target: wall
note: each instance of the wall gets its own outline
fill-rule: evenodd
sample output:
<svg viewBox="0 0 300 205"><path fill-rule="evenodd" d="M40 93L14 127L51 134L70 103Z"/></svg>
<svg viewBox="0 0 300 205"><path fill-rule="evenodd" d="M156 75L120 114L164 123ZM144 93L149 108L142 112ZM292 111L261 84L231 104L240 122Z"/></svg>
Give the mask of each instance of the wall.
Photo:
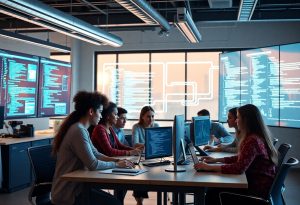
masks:
<svg viewBox="0 0 300 205"><path fill-rule="evenodd" d="M0 37L0 49L2 49L19 52L29 54L41 56L45 57L49 57L51 52L47 49L32 45L18 41L15 41ZM17 120L22 120L24 124L33 124L36 130L44 129L48 129L49 125L49 118L33 118L31 119L19 119ZM0 133L8 133L7 129L0 129ZM9 129L9 132L12 133L12 129Z"/></svg>
<svg viewBox="0 0 300 205"><path fill-rule="evenodd" d="M207 22L199 23L198 27L202 36L202 41L198 44L189 44L176 28L172 28L169 37L164 36L162 37L158 36L159 29L150 29L142 31L121 31L111 32L123 38L124 43L123 47L117 48L103 46L95 46L82 42L80 48L78 56L80 56L80 67L79 71L80 79L78 77L78 89L93 90L94 88L94 51L121 51L150 50L194 49L216 49L247 48L252 48L291 43L300 42L300 21L297 22L271 22L239 23L235 22L219 23L211 23ZM293 156L300 159L300 129L270 127L271 131L279 140L278 144L286 142L292 144L292 148L288 156Z"/></svg>
<svg viewBox="0 0 300 205"><path fill-rule="evenodd" d="M121 37L124 41L124 45L120 48L116 48L104 46L96 46L72 39L71 41L63 35L55 34L50 34L50 40L55 39L55 43L60 43L67 46L72 45L72 59L73 73L72 92L73 94L80 90L86 90L90 91L94 90L94 51L101 51L159 50L186 49L211 49L248 48L263 47L273 45L300 42L300 21L296 22L254 22L256 23L219 22L215 23L203 22L197 24L202 36L202 41L198 44L189 44L176 28L172 28L169 37L164 36L162 37L158 36L159 29L149 29L141 31L117 31L113 33ZM270 127L271 130L275 137L279 138L279 144L285 142L289 143L293 145L290 155L300 159L300 129ZM18 42L0 38L0 48L15 51L37 55L46 57L50 57L50 50ZM36 129L44 129L48 127L48 118L39 118L35 119L29 119L24 121L35 124ZM45 40L48 34L33 34L34 37L38 37Z"/></svg>

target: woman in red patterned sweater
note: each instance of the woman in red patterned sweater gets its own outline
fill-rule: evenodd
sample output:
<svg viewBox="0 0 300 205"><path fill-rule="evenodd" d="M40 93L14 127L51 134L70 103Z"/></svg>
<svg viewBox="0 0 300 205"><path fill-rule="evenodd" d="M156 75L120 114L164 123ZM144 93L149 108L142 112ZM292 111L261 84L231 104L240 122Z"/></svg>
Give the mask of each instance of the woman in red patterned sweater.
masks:
<svg viewBox="0 0 300 205"><path fill-rule="evenodd" d="M102 112L102 117L99 123L93 130L91 139L94 145L98 150L100 152L108 156L125 156L138 155L141 151L141 150L137 148L135 149L131 147L125 145L121 143L118 139L112 127L113 124L115 124L118 118L118 114L117 107L115 103L110 102L107 108L105 108Z"/></svg>
<svg viewBox="0 0 300 205"><path fill-rule="evenodd" d="M237 114L237 123L241 138L239 143L237 156L220 158L205 157L202 162L195 165L195 170L211 171L215 171L227 174L241 174L245 172L248 183L248 190L239 190L233 189L229 191L233 192L246 193L266 198L275 176L278 156L277 151L273 145L271 135L267 127L264 123L260 112L258 108L250 103L239 108ZM206 205L214 204L220 204L218 194L225 189L209 189L206 195L205 202L206 200ZM224 165L218 164L211 164L212 163L220 162Z"/></svg>

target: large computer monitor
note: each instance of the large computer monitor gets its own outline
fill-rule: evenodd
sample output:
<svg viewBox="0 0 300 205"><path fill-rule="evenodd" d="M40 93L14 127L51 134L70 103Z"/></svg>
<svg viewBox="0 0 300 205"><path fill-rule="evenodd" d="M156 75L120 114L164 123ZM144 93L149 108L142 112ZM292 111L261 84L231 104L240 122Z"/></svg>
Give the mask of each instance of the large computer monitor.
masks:
<svg viewBox="0 0 300 205"><path fill-rule="evenodd" d="M167 157L172 156L172 127L155 127L151 128L146 128L145 131L145 159L149 159Z"/></svg>
<svg viewBox="0 0 300 205"><path fill-rule="evenodd" d="M1 78L1 88L0 92L1 98L1 105L5 106L4 111L4 115L5 119L12 119L21 118L36 117L37 103L38 83L38 79L39 57L37 56L25 54L9 51L4 50L0 50L0 56L1 64L0 62Z"/></svg>
<svg viewBox="0 0 300 205"><path fill-rule="evenodd" d="M186 170L182 168L178 168L177 165L180 164L186 160L185 151L185 144L184 140L185 132L185 122L184 115L175 115L174 119L173 128L173 146L174 168L172 169L168 169L165 171L174 172L182 172Z"/></svg>
<svg viewBox="0 0 300 205"><path fill-rule="evenodd" d="M210 139L210 130L211 122L209 116L197 116L199 117L194 117L192 118L193 122L191 124L191 140L195 147L196 146L206 145Z"/></svg>
<svg viewBox="0 0 300 205"><path fill-rule="evenodd" d="M67 62L60 61L46 58L41 58L40 63L39 93L39 97L38 116L42 117L61 116L68 115L70 110L71 81L71 64Z"/></svg>

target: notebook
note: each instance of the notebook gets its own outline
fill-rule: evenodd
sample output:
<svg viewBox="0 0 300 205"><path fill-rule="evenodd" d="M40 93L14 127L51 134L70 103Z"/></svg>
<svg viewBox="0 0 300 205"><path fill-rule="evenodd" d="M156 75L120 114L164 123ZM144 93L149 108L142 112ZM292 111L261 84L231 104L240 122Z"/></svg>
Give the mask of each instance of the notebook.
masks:
<svg viewBox="0 0 300 205"><path fill-rule="evenodd" d="M147 170L143 169L136 169L120 168L113 168L115 169L100 170L99 173L106 174L110 174L123 175L134 176L147 172Z"/></svg>

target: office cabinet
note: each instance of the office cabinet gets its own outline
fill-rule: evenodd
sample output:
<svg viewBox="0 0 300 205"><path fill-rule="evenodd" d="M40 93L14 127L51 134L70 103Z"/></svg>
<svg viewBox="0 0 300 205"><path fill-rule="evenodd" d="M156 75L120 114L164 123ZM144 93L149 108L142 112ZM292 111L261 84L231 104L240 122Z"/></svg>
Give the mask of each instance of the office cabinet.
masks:
<svg viewBox="0 0 300 205"><path fill-rule="evenodd" d="M33 178L31 166L27 151L29 147L45 145L50 144L50 138L42 139L36 139L32 138L32 141L27 139L27 141L14 143L10 142L6 144L1 144L2 170L3 175L2 178L2 187L1 192L13 192L22 189L31 185ZM23 140L21 139L15 139L18 140Z"/></svg>
<svg viewBox="0 0 300 205"><path fill-rule="evenodd" d="M27 153L27 149L31 146L31 142L25 142L27 143L22 143L14 144L7 146L2 146L2 156L3 176L2 189L6 192L10 192L18 190L22 188L27 187L31 184L31 170L29 158Z"/></svg>

